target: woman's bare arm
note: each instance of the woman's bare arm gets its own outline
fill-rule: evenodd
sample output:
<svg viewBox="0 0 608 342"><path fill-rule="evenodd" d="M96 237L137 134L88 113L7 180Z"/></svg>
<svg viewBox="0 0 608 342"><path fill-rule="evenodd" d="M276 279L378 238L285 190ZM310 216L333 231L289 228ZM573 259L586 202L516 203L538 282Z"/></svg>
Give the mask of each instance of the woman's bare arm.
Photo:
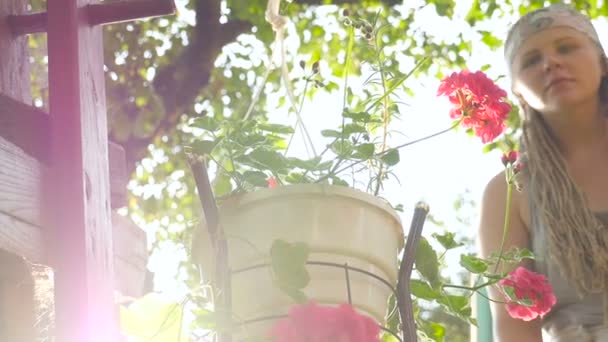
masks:
<svg viewBox="0 0 608 342"><path fill-rule="evenodd" d="M499 251L501 246L506 208L507 186L504 173L500 173L489 182L484 192L480 217L479 238L481 253L483 257L488 257L491 253ZM538 320L527 322L517 319L511 318L505 309L504 304L491 302L491 308L494 328L495 342L542 342L541 322ZM528 248L530 240L528 228L522 218L522 194L513 190L510 213L510 223L503 250L507 251L514 247ZM504 296L493 287L488 289L490 298L504 303ZM513 270L517 265L503 265L498 270ZM529 267L529 263L522 265Z"/></svg>

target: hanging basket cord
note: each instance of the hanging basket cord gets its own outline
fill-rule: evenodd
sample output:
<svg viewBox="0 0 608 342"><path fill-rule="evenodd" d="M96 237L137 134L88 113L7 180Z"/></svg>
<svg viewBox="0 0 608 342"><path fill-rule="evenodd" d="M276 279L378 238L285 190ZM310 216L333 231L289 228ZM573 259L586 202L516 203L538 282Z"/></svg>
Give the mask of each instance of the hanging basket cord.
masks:
<svg viewBox="0 0 608 342"><path fill-rule="evenodd" d="M243 117L243 121L250 119L254 108L258 102L262 92L270 74L276 67L280 67L281 77L286 93L289 105L296 116L297 124L302 130L308 140L306 146L313 153L308 157L317 157L316 149L310 140L310 135L305 126L298 107L296 98L293 91L292 83L287 62L287 58L285 40L286 29L289 22L289 18L280 14L280 8L281 0L269 0L265 14L265 19L272 27L275 34L269 65L265 73L261 83L256 90L247 111Z"/></svg>

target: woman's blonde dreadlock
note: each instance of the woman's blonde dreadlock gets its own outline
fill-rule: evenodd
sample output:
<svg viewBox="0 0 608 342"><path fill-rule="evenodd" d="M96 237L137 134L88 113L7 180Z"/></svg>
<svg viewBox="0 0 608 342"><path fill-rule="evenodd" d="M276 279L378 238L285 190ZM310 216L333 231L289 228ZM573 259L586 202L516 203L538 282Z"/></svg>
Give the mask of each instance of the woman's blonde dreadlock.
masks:
<svg viewBox="0 0 608 342"><path fill-rule="evenodd" d="M533 189L529 194L539 219L547 228L549 257L555 261L563 274L573 285L580 296L591 293L608 292L608 232L597 216L589 207L583 192L575 183L569 173L560 147L560 143L545 120L539 112L524 105L525 118L523 128L523 139L526 156L525 169ZM602 79L601 95L608 94L608 79Z"/></svg>
<svg viewBox="0 0 608 342"><path fill-rule="evenodd" d="M579 295L604 290L605 282L608 278L608 235L600 221L589 208L585 196L569 175L558 143L540 113L532 110L527 121L524 125L524 138L527 156L526 168L534 188L530 195L540 221L547 227L549 255L557 264L564 275L575 287Z"/></svg>

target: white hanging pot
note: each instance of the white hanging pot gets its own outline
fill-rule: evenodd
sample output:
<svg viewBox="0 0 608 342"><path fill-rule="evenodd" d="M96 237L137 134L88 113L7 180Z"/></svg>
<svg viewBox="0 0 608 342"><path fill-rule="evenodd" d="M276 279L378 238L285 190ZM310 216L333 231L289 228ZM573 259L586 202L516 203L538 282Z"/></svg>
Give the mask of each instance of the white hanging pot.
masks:
<svg viewBox="0 0 608 342"><path fill-rule="evenodd" d="M275 286L270 266L254 267L270 263L269 253L274 240L281 239L291 243L304 242L310 249L309 262L328 262L357 268L373 274L385 280L394 287L397 281L399 260L398 255L403 247L404 237L399 216L385 201L366 193L345 187L316 184L304 184L265 189L231 197L219 203L220 221L227 238L230 268L232 272L232 303L233 315L241 322L250 322L241 325L243 334L250 336L264 334L273 321L262 319L286 314L294 301ZM348 274L352 303L359 312L370 316L379 322L383 322L391 290L385 283L368 275L350 270ZM330 267L312 264L307 266L311 281L303 291L309 298L320 304L333 304L348 303L348 294L345 267ZM207 233L203 226L195 240L193 254L208 275L215 268Z"/></svg>

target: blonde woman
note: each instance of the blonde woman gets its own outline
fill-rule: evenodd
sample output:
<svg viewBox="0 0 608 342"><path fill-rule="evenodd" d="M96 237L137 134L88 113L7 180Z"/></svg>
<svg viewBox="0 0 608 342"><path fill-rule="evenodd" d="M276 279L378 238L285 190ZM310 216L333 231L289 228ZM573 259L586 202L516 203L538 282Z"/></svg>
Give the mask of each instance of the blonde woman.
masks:
<svg viewBox="0 0 608 342"><path fill-rule="evenodd" d="M543 319L527 322L511 318L501 303L492 303L492 311L495 342L584 341L608 341L608 88L608 63L596 31L587 17L563 5L553 5L524 15L511 29L505 44L505 55L512 81L512 91L519 99L525 115L522 148L524 153L523 190L514 193L510 213L504 213L507 187L504 174L497 175L488 184L483 196L479 238L482 255L488 256L500 248L505 214L510 215L511 222L505 248L522 247L532 249L537 259L523 265L546 275L556 294L558 304ZM497 289L491 289L489 295L494 299L505 300Z"/></svg>

